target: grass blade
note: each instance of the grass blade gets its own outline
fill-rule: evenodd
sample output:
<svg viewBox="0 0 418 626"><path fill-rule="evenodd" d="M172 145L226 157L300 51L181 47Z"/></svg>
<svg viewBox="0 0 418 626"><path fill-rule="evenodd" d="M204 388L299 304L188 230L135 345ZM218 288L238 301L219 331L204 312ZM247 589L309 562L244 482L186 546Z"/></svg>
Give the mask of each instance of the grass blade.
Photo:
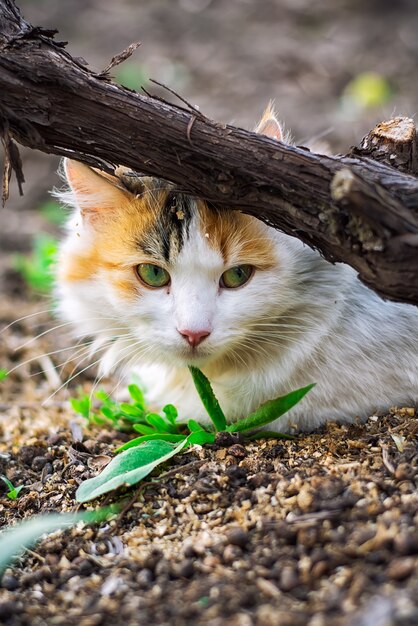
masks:
<svg viewBox="0 0 418 626"><path fill-rule="evenodd" d="M213 432L211 433L204 430L199 430L201 431L196 431L191 433L187 438L187 444L196 444L200 445L209 444L214 444L216 436Z"/></svg>
<svg viewBox="0 0 418 626"><path fill-rule="evenodd" d="M45 534L70 527L81 521L88 523L99 522L109 517L109 514L114 514L110 507L96 511L85 511L74 513L53 513L41 515L37 515L14 526L5 529L0 532L0 574L9 566L11 561L19 556L24 550L32 547Z"/></svg>
<svg viewBox="0 0 418 626"><path fill-rule="evenodd" d="M203 373L197 368L192 366L188 366L190 371L197 391L205 408L215 427L216 431L220 432L226 430L226 420L225 416L213 391L209 381Z"/></svg>
<svg viewBox="0 0 418 626"><path fill-rule="evenodd" d="M300 401L315 385L315 382L305 387L295 390L284 396L274 399L263 404L254 412L245 418L229 425L226 430L229 432L242 432L256 429L266 425L272 422L288 411Z"/></svg>

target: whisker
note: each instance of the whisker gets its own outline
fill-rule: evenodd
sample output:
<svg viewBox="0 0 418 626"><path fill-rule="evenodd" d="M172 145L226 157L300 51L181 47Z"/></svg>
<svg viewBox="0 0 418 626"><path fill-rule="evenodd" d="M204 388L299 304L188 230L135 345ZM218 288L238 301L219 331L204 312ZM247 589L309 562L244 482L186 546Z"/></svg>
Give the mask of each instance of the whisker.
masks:
<svg viewBox="0 0 418 626"><path fill-rule="evenodd" d="M20 322L33 317L43 314L49 313L53 313L54 309L47 309L40 311L23 316L11 322L0 330L0 334L1 334L14 325Z"/></svg>

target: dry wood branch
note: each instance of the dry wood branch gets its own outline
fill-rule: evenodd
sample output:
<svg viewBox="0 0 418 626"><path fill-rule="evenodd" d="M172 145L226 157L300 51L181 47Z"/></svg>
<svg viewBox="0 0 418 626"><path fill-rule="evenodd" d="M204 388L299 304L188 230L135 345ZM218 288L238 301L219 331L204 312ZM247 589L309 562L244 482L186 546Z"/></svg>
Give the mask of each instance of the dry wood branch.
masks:
<svg viewBox="0 0 418 626"><path fill-rule="evenodd" d="M408 120L394 120L388 124L390 138L390 154L400 155L389 159L399 170L368 157L377 155L363 147L346 157L334 158L313 154L307 150L286 145L231 126L222 126L184 108L141 95L115 85L105 76L94 74L80 60L72 58L59 43L52 41L53 32L35 28L23 21L11 0L0 0L0 121L14 139L24 145L50 153L72 156L99 166L122 165L144 173L168 179L186 192L198 195L218 206L245 211L320 250L329 261L345 261L357 269L362 280L385 297L418 304L418 180L408 172L415 173L416 136ZM349 170L354 181L342 197L338 196L340 170Z"/></svg>

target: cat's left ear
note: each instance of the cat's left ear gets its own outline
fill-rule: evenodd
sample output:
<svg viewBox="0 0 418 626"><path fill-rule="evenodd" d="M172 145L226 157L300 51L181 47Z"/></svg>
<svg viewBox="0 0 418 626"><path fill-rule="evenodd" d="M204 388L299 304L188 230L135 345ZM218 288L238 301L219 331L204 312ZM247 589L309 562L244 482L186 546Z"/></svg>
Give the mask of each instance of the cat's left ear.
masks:
<svg viewBox="0 0 418 626"><path fill-rule="evenodd" d="M261 119L255 128L254 131L259 134L265 135L278 141L283 141L283 130L277 118L275 113L273 104L269 102L269 104L265 110Z"/></svg>
<svg viewBox="0 0 418 626"><path fill-rule="evenodd" d="M88 166L80 162L68 159L64 159L63 167L66 179L68 182L74 195L83 217L90 219L98 218L100 214L112 212L120 208L131 198L129 192L121 188L120 182L117 178L95 170Z"/></svg>

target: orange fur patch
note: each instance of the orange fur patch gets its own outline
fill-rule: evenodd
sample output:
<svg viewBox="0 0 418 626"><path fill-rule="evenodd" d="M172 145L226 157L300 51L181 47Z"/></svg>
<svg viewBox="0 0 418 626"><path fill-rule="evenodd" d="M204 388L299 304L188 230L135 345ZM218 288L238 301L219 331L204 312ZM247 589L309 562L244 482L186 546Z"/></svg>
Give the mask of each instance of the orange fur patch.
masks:
<svg viewBox="0 0 418 626"><path fill-rule="evenodd" d="M230 267L244 263L253 265L258 269L269 269L278 262L270 239L266 237L265 226L257 219L235 210L224 210L217 212L210 209L205 202L199 201L198 206L201 222L201 232L207 239L210 246L221 252L225 265Z"/></svg>

